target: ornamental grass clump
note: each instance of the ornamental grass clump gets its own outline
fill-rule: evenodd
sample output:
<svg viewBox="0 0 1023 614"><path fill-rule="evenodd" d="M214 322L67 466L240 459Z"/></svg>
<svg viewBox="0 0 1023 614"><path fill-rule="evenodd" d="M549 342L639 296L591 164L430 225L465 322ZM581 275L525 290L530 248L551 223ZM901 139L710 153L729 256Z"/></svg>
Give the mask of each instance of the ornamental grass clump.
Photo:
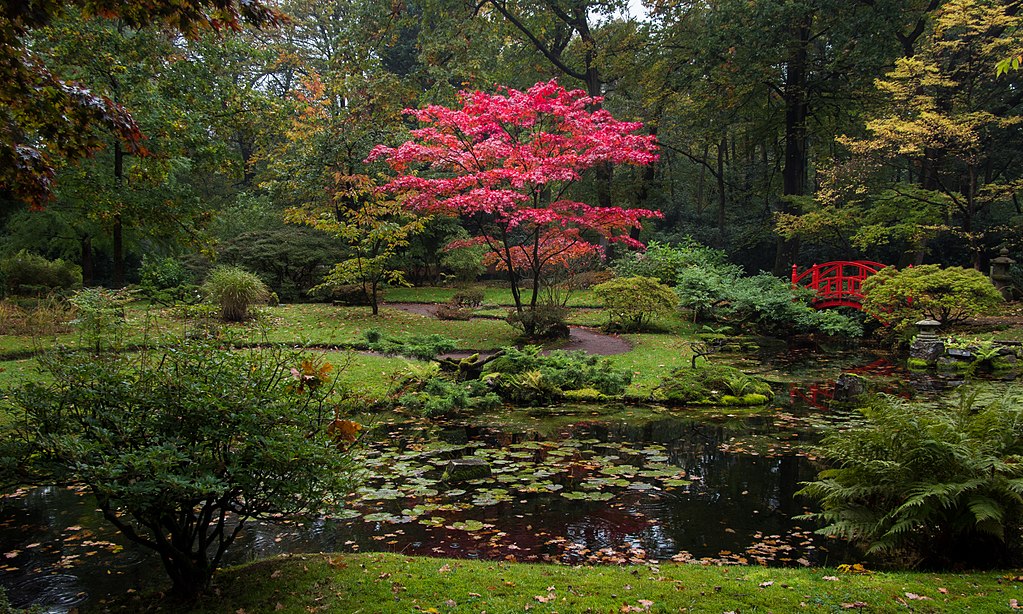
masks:
<svg viewBox="0 0 1023 614"><path fill-rule="evenodd" d="M816 453L829 467L798 493L818 502L822 510L798 518L816 520L824 525L817 533L840 536L900 564L933 568L992 566L1019 563L1023 517L1023 394L1017 389L994 401L979 403L976 393L962 393L958 403L948 407L911 403L898 398L881 397L860 410L867 424L826 436Z"/></svg>
<svg viewBox="0 0 1023 614"><path fill-rule="evenodd" d="M229 322L240 322L245 320L249 317L248 308L255 303L264 303L270 299L270 292L266 285L254 274L236 267L221 266L212 270L202 288L203 295L220 305L222 319Z"/></svg>

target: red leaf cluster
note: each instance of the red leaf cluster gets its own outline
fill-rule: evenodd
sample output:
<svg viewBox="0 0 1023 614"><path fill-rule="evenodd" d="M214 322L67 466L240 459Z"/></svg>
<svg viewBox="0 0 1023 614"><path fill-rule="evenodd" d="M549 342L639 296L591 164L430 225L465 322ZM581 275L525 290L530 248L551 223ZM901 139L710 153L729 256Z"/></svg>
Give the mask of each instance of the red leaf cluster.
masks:
<svg viewBox="0 0 1023 614"><path fill-rule="evenodd" d="M460 92L460 108L437 106L405 110L424 125L411 133L413 138L397 147L377 146L366 161L385 160L398 175L380 189L404 196L406 206L421 213L455 215L480 220L480 240L490 245L494 258L506 268L539 271L543 266L598 249L586 238L637 244L628 234L646 218L660 217L659 211L594 206L568 198L568 189L586 171L602 165L648 165L658 160L654 136L640 133L642 123L618 121L598 105L602 100L588 96L581 90L566 90L554 80L535 84L525 92L503 87L496 93Z"/></svg>

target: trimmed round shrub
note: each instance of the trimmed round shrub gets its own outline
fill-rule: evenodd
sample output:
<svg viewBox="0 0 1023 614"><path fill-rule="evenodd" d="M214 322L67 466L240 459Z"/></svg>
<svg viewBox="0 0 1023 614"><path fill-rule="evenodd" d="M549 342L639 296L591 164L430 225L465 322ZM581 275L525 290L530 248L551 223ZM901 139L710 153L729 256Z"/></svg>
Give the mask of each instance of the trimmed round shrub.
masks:
<svg viewBox="0 0 1023 614"><path fill-rule="evenodd" d="M220 305L222 319L231 322L239 322L247 319L249 306L256 303L265 303L270 297L269 289L257 276L240 268L223 266L213 269L202 287L202 292L204 296Z"/></svg>
<svg viewBox="0 0 1023 614"><path fill-rule="evenodd" d="M678 296L667 286L650 277L637 276L635 277L619 278L594 286L592 290L604 304L609 317L608 328L629 331L641 330L653 317L674 314L678 304Z"/></svg>

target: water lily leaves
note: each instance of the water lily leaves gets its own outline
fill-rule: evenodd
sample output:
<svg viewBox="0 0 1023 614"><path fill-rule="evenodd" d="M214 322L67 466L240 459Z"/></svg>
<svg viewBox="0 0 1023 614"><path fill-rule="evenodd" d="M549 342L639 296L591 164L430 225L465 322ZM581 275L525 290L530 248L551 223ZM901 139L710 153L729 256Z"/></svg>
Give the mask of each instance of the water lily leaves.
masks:
<svg viewBox="0 0 1023 614"><path fill-rule="evenodd" d="M438 490L421 486L416 486L409 490L408 494L419 497L431 497L436 496L440 493Z"/></svg>
<svg viewBox="0 0 1023 614"><path fill-rule="evenodd" d="M622 488L626 487L631 483L627 480L622 478L605 478L595 477L587 480L581 484L581 488L598 490L609 487L617 487Z"/></svg>
<svg viewBox="0 0 1023 614"><path fill-rule="evenodd" d="M391 488L382 488L378 489L360 489L363 500L394 500L403 495L403 494L400 490Z"/></svg>
<svg viewBox="0 0 1023 614"><path fill-rule="evenodd" d="M342 520L348 520L360 517L362 514L358 511L353 509L347 508L342 508L332 513L330 516L335 519Z"/></svg>
<svg viewBox="0 0 1023 614"><path fill-rule="evenodd" d="M467 520L463 521L455 522L445 527L445 528L470 532L474 532L486 528L492 527L493 525L484 523L476 520Z"/></svg>
<svg viewBox="0 0 1023 614"><path fill-rule="evenodd" d="M587 492L571 491L569 492L561 492L561 496L571 500L604 501L612 499L615 495L609 492Z"/></svg>
<svg viewBox="0 0 1023 614"><path fill-rule="evenodd" d="M380 512L382 513L377 513L367 514L362 517L367 522L382 522L395 524L409 522L413 519L409 517L398 516L393 514Z"/></svg>
<svg viewBox="0 0 1023 614"><path fill-rule="evenodd" d="M639 468L635 466L626 464L624 465L614 465L602 467L599 472L607 475L626 476L635 475L639 470Z"/></svg>
<svg viewBox="0 0 1023 614"><path fill-rule="evenodd" d="M689 480L677 479L665 479L661 482L667 487L685 487L690 485L693 483Z"/></svg>

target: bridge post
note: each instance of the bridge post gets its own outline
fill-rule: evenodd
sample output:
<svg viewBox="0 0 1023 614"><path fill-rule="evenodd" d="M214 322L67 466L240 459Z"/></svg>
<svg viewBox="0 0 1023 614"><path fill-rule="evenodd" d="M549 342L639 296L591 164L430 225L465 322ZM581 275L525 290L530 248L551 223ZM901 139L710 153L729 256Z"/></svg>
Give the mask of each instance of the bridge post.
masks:
<svg viewBox="0 0 1023 614"><path fill-rule="evenodd" d="M792 267L791 276L791 283L793 288L796 288L797 284L798 268L797 264L793 263Z"/></svg>

